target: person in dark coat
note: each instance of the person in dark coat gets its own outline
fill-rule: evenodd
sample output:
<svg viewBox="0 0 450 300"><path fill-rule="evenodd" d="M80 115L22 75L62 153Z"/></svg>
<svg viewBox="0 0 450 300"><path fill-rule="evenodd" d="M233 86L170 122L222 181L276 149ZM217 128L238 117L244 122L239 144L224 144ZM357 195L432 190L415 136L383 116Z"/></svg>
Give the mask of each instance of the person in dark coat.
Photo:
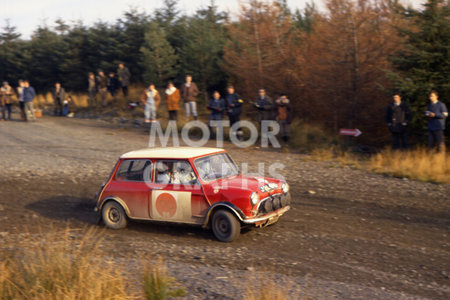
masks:
<svg viewBox="0 0 450 300"><path fill-rule="evenodd" d="M117 95L117 91L119 88L120 83L119 82L118 78L116 77L114 72L110 72L109 74L107 86L107 89L111 96L112 96L114 104L117 100L116 95Z"/></svg>
<svg viewBox="0 0 450 300"><path fill-rule="evenodd" d="M401 96L397 93L393 95L393 102L388 106L386 110L385 121L388 127L392 134L393 140L393 149L408 149L407 136L407 127L411 120L411 115L409 107L406 103L401 101Z"/></svg>
<svg viewBox="0 0 450 300"><path fill-rule="evenodd" d="M36 96L36 93L34 89L30 84L28 80L24 80L23 98L25 110L26 120L27 122L30 118L34 121L36 121L35 110L34 111L33 101Z"/></svg>
<svg viewBox="0 0 450 300"><path fill-rule="evenodd" d="M225 99L227 110L228 118L229 116L230 126L231 126L240 121L240 116L242 112L242 107L243 101L240 95L236 93L235 94L235 90L233 86L228 86L227 91L228 93ZM236 134L237 138L242 138L243 134L243 133L240 127L238 129L237 127L235 132L230 131L230 134Z"/></svg>
<svg viewBox="0 0 450 300"><path fill-rule="evenodd" d="M223 119L223 115L226 107L225 102L225 100L223 99L218 91L214 91L213 96L210 100L207 109L211 110L209 120L210 121L209 128L210 126L211 137L213 137L213 132L211 124L211 121L220 121Z"/></svg>
<svg viewBox="0 0 450 300"><path fill-rule="evenodd" d="M117 71L118 76L120 81L123 93L123 94L126 98L128 94L128 87L130 83L131 74L128 68L124 66L124 64L123 63L119 63L119 67Z"/></svg>
<svg viewBox="0 0 450 300"><path fill-rule="evenodd" d="M259 89L258 94L258 96L254 104L254 106L258 111L258 122L261 127L261 122L264 120L268 121L273 119L273 104L272 100L268 95L267 97L265 89Z"/></svg>
<svg viewBox="0 0 450 300"><path fill-rule="evenodd" d="M63 107L63 103L65 99L65 91L60 82L56 82L55 86L52 91L52 95L54 102L54 107L55 105L54 111L54 115L57 116L61 116L62 114Z"/></svg>
<svg viewBox="0 0 450 300"><path fill-rule="evenodd" d="M281 93L279 98L275 102L275 118L280 126L280 135L285 143L289 142L290 134L290 126L292 119L292 110L291 106L290 101L285 93Z"/></svg>
<svg viewBox="0 0 450 300"><path fill-rule="evenodd" d="M428 143L430 149L437 148L441 152L445 152L444 134L445 126L445 120L448 115L448 111L446 105L438 100L438 95L437 91L432 90L429 97L430 102L425 113L428 119Z"/></svg>

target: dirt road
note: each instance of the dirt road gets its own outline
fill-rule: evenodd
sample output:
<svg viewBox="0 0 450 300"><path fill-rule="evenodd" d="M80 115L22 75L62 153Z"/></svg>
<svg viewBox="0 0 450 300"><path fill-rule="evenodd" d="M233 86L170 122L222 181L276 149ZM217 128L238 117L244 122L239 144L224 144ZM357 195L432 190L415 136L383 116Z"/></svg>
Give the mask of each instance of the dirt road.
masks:
<svg viewBox="0 0 450 300"><path fill-rule="evenodd" d="M224 146L239 164L248 163L251 171L255 171L258 163L282 162L286 167L281 172L288 180L293 198L293 208L275 226L243 232L238 240L229 244L217 242L210 232L198 228L133 222L127 229L119 231L105 230L104 246L106 255L118 260L149 255L161 255L167 263L169 270L184 286L188 292L187 299L240 299L248 284L247 279L252 276L268 276L278 285L287 286L293 296L304 296L316 299L415 299L419 298L450 299L450 185L437 185L375 175L362 170L340 167L331 162L311 162L306 155L253 148L243 149L228 144ZM69 228L78 231L88 225L96 226L92 198L99 186L107 177L119 155L128 151L146 147L148 143L147 131L105 121L45 117L34 123L0 122L0 241L19 239L24 228L31 232Z"/></svg>

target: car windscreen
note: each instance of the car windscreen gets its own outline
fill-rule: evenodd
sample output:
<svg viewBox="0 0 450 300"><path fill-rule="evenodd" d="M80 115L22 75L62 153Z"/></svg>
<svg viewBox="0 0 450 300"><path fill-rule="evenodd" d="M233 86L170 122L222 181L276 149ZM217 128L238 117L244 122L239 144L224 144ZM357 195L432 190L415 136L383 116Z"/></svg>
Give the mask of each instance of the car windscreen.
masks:
<svg viewBox="0 0 450 300"><path fill-rule="evenodd" d="M239 174L238 168L230 157L225 153L220 153L196 159L194 162L195 166L200 178L204 181L213 181L219 179L237 175Z"/></svg>

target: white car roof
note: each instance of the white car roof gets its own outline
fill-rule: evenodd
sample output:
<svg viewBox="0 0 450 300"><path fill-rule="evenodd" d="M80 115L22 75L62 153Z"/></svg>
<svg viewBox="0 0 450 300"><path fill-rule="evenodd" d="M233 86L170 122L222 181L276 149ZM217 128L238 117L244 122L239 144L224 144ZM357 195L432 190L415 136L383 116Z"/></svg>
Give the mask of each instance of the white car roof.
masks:
<svg viewBox="0 0 450 300"><path fill-rule="evenodd" d="M196 147L157 147L155 148L147 148L129 152L122 155L120 158L180 158L185 159L197 157L220 152L225 150L220 148Z"/></svg>

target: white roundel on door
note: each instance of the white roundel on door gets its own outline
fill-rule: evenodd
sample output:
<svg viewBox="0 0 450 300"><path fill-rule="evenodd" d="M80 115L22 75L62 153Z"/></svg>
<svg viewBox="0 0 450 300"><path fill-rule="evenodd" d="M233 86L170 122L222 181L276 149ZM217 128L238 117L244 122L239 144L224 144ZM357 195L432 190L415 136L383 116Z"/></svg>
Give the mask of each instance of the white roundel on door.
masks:
<svg viewBox="0 0 450 300"><path fill-rule="evenodd" d="M192 220L191 201L191 193L189 192L154 190L152 194L151 219L162 220L181 221L188 222Z"/></svg>

